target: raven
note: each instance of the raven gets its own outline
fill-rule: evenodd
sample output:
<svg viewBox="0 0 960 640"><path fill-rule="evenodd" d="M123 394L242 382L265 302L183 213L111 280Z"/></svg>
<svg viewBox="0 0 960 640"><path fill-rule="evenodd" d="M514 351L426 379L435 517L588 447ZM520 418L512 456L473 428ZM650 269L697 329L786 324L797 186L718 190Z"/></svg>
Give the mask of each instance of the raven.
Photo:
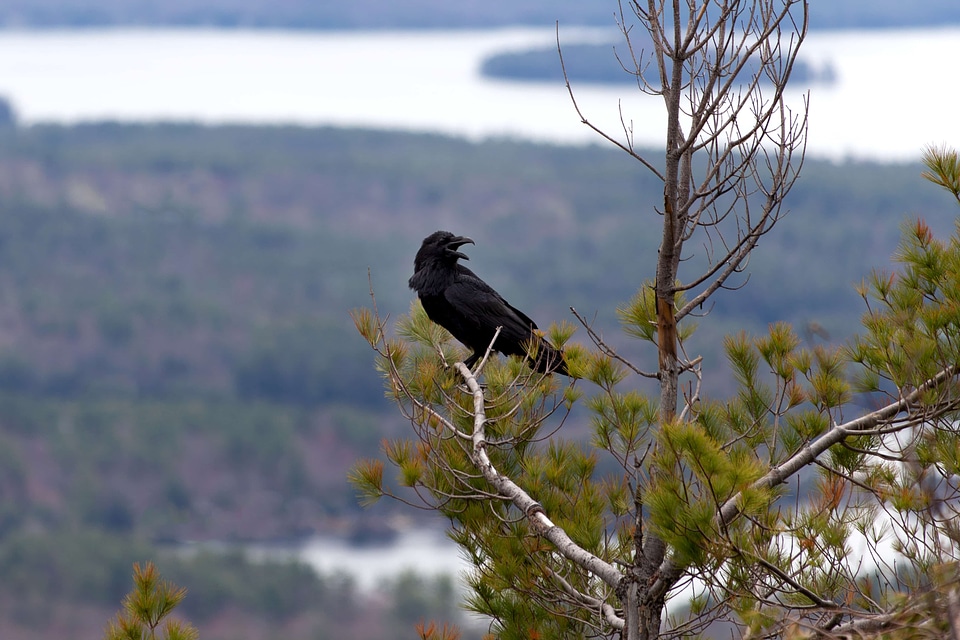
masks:
<svg viewBox="0 0 960 640"><path fill-rule="evenodd" d="M460 258L467 261L468 257L458 250L463 244L475 244L472 239L443 231L438 231L425 238L415 258L413 275L408 282L410 288L415 290L429 318L446 329L458 340L474 352L463 363L471 368L483 355L493 340L497 326L502 329L492 349L504 354L524 357L536 371L544 374L555 372L570 376L562 352L554 347L542 337L535 322L510 304L492 288L470 270L457 262Z"/></svg>

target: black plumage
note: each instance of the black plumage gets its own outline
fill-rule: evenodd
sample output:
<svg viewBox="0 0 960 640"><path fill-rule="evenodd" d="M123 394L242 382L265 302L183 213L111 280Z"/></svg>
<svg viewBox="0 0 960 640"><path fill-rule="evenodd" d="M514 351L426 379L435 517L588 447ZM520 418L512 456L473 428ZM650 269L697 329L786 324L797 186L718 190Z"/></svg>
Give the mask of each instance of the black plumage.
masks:
<svg viewBox="0 0 960 640"><path fill-rule="evenodd" d="M474 244L473 240L444 231L438 231L425 238L415 258L414 274L409 280L409 287L416 291L429 318L446 329L473 352L463 363L471 367L483 356L493 340L497 327L502 327L493 348L500 353L524 357L535 370L542 373L558 373L569 375L562 353L542 337L535 322L522 312L511 305L491 287L470 270L457 261L470 259L458 249L465 244ZM528 346L535 357L529 357Z"/></svg>

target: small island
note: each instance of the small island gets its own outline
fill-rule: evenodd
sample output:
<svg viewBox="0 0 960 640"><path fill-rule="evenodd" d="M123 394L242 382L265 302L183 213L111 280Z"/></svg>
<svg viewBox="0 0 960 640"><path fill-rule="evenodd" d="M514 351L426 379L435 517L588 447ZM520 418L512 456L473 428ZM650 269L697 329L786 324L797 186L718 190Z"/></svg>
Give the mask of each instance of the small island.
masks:
<svg viewBox="0 0 960 640"><path fill-rule="evenodd" d="M645 64L640 70L626 46L621 44L573 44L562 47L563 65L556 47L547 47L494 54L484 60L481 67L481 75L493 79L529 82L564 82L564 69L570 82L600 84L636 84L639 72L650 85L658 82L657 69L643 53L652 49L650 43L633 41L633 49L638 59ZM836 74L830 62L819 68L802 61L797 61L792 72L793 85L830 84L836 82Z"/></svg>

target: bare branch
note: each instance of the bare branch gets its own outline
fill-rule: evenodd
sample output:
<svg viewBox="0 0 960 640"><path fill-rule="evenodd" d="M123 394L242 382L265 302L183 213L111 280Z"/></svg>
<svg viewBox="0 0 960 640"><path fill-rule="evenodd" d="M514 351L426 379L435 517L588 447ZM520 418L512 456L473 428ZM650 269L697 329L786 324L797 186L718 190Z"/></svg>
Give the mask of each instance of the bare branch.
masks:
<svg viewBox="0 0 960 640"><path fill-rule="evenodd" d="M616 611L610 604L606 602L583 593L574 588L567 580L554 571L549 570L551 577L560 585L562 590L568 595L572 597L574 601L588 608L599 611L607 623L615 629L623 629L625 624L623 619L616 615Z"/></svg>
<svg viewBox="0 0 960 640"><path fill-rule="evenodd" d="M654 379L658 377L657 373L652 373L643 371L621 356L611 347L604 342L602 338L584 318L578 313L574 307L570 307L571 311L585 329L593 342L604 354L620 362L637 374L643 377Z"/></svg>
<svg viewBox="0 0 960 640"><path fill-rule="evenodd" d="M565 84L570 98L576 112L581 122L603 138L628 154L642 164L661 180L664 180L663 176L658 169L633 149L632 140L628 137L629 143L625 144L621 142L590 122L588 118L583 114L574 94L566 69L559 37L559 23L557 23L557 49Z"/></svg>

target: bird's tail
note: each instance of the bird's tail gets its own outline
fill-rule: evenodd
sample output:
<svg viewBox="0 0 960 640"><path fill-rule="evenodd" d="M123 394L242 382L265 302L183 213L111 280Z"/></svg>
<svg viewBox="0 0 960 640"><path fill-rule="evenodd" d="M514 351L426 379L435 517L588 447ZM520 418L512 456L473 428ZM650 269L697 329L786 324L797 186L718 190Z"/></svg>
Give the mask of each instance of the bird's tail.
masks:
<svg viewBox="0 0 960 640"><path fill-rule="evenodd" d="M528 353L528 358L531 363L532 368L536 371L544 374L557 373L570 377L568 370L563 351L558 349L542 338L538 337L537 342Z"/></svg>

